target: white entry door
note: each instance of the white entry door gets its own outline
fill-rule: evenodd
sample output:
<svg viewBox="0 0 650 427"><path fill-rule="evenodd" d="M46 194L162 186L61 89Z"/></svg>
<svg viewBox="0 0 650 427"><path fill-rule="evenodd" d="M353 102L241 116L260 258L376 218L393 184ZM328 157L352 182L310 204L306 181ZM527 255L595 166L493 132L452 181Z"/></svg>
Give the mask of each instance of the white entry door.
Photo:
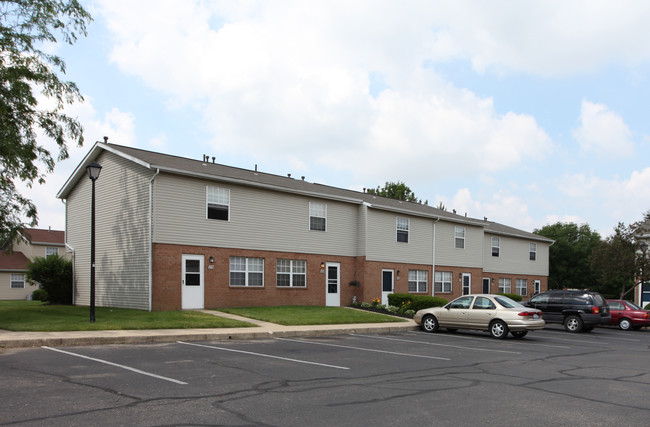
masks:
<svg viewBox="0 0 650 427"><path fill-rule="evenodd" d="M326 265L326 306L333 306L340 307L340 263L332 263L328 262Z"/></svg>
<svg viewBox="0 0 650 427"><path fill-rule="evenodd" d="M381 303L388 306L388 295L394 292L394 285L393 278L394 270L382 270L382 299Z"/></svg>
<svg viewBox="0 0 650 427"><path fill-rule="evenodd" d="M182 279L181 283L182 291L182 309L204 309L204 277L203 273L204 265L204 255L182 255Z"/></svg>

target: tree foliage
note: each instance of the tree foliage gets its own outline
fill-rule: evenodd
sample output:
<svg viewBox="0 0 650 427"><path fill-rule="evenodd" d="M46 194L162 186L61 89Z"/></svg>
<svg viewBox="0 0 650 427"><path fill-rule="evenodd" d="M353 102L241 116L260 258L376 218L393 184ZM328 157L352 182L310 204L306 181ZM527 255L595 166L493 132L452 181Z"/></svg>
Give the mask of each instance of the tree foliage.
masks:
<svg viewBox="0 0 650 427"><path fill-rule="evenodd" d="M17 190L15 182L22 181L31 187L34 182L41 184L45 182L45 174L53 171L55 159L59 161L68 157L67 143L72 141L80 146L83 142L83 128L77 120L63 113L64 105L83 100L77 86L72 82L62 80L58 73L65 74L66 69L64 61L60 57L42 50L45 43L57 43L59 39L72 45L80 35L86 36L86 26L92 18L76 0L1 0L0 5L0 236L7 241L14 241L18 232L28 225L33 226L37 224L37 210L34 204ZM38 140L40 135L54 141L59 153L54 155ZM38 91L54 106L48 108L38 103Z"/></svg>
<svg viewBox="0 0 650 427"><path fill-rule="evenodd" d="M418 203L422 203L422 201L416 197L412 190L403 182L386 182L383 188L378 187L375 189L367 189L368 194L400 200Z"/></svg>
<svg viewBox="0 0 650 427"><path fill-rule="evenodd" d="M634 230L630 227L626 227L623 223L619 223L615 229L614 234L608 237L597 246L592 253L590 260L592 268L598 276L600 284L597 290L608 298L618 298L623 296L629 288L633 285L635 277L635 267L637 263L636 251L637 247L634 240Z"/></svg>
<svg viewBox="0 0 650 427"><path fill-rule="evenodd" d="M545 226L540 229L533 230L537 234L555 240L554 244L549 247L549 289L574 288L594 288L598 286L597 275L591 268L590 256L595 248L600 244L601 240L599 233L592 231L587 224L579 225L572 223L563 223L559 222L554 224Z"/></svg>
<svg viewBox="0 0 650 427"><path fill-rule="evenodd" d="M28 267L27 278L30 282L39 284L39 288L45 291L49 302L53 304L72 304L72 262L58 255L51 255L46 257L36 257L29 262Z"/></svg>

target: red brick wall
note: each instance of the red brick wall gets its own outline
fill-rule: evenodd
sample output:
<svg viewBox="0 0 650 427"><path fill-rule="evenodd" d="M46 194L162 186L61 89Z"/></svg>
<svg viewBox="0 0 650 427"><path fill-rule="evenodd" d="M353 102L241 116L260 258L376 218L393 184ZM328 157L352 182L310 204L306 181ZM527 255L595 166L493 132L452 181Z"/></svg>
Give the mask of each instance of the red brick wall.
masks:
<svg viewBox="0 0 650 427"><path fill-rule="evenodd" d="M365 257L350 257L217 248L161 244L153 244L153 277L152 310L181 310L181 290L182 254L204 255L204 304L205 308L257 306L296 305L315 305L324 306L326 302L326 274L320 270L321 262L340 262L340 306L349 306L355 296L359 302L369 302L374 298L381 298L382 280L382 269L394 270L394 292L408 293L408 270L428 270L428 290L421 295L431 295L434 278L431 266L427 265L366 261ZM498 292L498 279L507 277L512 279L511 293L516 293L516 278L528 280L528 298L533 294L533 280L540 280L542 292L548 288L547 277L486 273L479 268L437 266L436 271L452 271L452 293L435 293L440 297L451 300L461 295L462 285L459 274L471 273L471 293L482 293L482 278L494 279L490 291L494 293ZM264 258L264 287L229 287L229 261L231 256ZM307 264L307 286L303 288L285 288L276 286L276 259L306 260ZM359 287L349 285L355 280L361 283ZM209 262L210 257L214 257L214 263Z"/></svg>

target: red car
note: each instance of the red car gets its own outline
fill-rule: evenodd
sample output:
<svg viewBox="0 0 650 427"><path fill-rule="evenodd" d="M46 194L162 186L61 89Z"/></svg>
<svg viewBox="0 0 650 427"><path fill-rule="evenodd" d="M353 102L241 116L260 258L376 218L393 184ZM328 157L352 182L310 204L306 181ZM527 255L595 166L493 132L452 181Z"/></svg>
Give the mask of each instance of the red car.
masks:
<svg viewBox="0 0 650 427"><path fill-rule="evenodd" d="M620 300L607 300L610 310L611 316L611 320L610 324L614 325L618 325L621 330L628 330L632 329L637 330L645 326L650 326L650 311L641 308L635 304L628 301Z"/></svg>

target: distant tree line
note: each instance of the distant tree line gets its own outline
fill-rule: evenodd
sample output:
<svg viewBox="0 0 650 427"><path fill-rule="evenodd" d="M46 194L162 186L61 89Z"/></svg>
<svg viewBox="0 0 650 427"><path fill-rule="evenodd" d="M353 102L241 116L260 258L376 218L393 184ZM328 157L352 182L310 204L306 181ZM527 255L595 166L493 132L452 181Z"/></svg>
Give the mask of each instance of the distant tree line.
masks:
<svg viewBox="0 0 650 427"><path fill-rule="evenodd" d="M635 286L639 285L640 273L643 269L650 280L647 258L640 257L642 240L638 236L648 235L650 223L650 210L644 216L643 220L627 225L621 222L616 226L612 235L603 239L598 232L594 231L586 224L565 223L559 222L534 230L534 233L554 240L556 242L549 248L549 289L576 288L588 288L599 292L607 298L622 298L631 299Z"/></svg>

